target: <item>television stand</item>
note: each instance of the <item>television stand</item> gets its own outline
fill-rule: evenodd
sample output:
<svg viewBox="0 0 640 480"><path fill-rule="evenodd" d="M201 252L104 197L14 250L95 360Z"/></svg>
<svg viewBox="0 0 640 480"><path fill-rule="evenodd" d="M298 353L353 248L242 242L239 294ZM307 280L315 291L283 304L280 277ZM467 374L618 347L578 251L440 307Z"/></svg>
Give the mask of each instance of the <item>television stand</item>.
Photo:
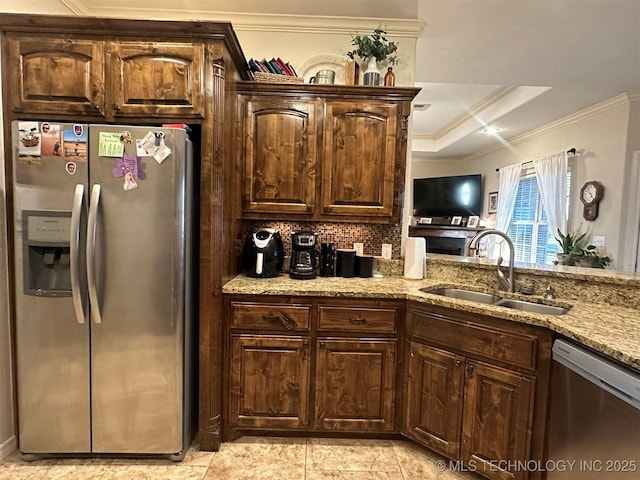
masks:
<svg viewBox="0 0 640 480"><path fill-rule="evenodd" d="M469 246L472 239L485 228L470 228L453 225L441 225L428 224L424 225L409 226L409 236L414 237L424 237L426 242L426 253L439 253L453 255L468 256L472 256Z"/></svg>

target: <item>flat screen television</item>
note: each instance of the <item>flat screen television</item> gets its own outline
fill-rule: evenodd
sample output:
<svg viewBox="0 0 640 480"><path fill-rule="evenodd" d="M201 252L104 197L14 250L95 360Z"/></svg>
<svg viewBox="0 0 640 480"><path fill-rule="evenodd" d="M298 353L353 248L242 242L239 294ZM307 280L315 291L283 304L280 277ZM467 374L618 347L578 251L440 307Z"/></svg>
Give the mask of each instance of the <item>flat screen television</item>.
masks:
<svg viewBox="0 0 640 480"><path fill-rule="evenodd" d="M481 174L413 179L413 215L417 217L424 217L479 216L481 211Z"/></svg>

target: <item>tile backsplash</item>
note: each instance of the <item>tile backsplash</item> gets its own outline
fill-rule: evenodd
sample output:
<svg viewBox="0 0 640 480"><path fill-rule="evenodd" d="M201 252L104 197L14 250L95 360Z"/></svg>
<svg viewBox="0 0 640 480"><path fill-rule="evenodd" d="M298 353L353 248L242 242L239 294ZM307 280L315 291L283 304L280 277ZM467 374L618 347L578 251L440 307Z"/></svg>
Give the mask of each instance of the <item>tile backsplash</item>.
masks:
<svg viewBox="0 0 640 480"><path fill-rule="evenodd" d="M388 243L392 245L392 258L396 259L400 258L401 250L401 225L372 224L331 223L309 222L279 222L245 221L245 237L250 231L261 228L273 228L279 230L285 247L285 256L291 255L291 233L298 231L310 231L318 233L318 243L332 242L340 249L353 249L353 243L364 243L364 255L380 256L382 243Z"/></svg>

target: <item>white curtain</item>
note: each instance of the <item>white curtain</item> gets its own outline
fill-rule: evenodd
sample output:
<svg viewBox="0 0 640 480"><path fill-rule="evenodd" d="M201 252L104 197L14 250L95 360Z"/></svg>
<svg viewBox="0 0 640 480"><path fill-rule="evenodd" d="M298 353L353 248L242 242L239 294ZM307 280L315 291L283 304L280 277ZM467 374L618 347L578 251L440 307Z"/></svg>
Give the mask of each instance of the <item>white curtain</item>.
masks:
<svg viewBox="0 0 640 480"><path fill-rule="evenodd" d="M555 236L558 229L564 233L567 231L567 211L566 207L567 185L567 172L568 160L566 151L543 158L537 159L533 161L537 182L541 198L548 222L550 231Z"/></svg>
<svg viewBox="0 0 640 480"><path fill-rule="evenodd" d="M496 221L496 229L501 231L507 233L514 209L516 196L522 167L521 163L505 167L500 167L498 198ZM495 241L495 245L492 249L488 244L488 251L492 252L490 258L497 258L499 254L507 259L506 252L503 256L501 252L502 239L495 236L490 236Z"/></svg>
<svg viewBox="0 0 640 480"><path fill-rule="evenodd" d="M496 225L496 229L501 231L507 234L508 229L513 213L515 202L522 166L521 164L518 164L500 168Z"/></svg>

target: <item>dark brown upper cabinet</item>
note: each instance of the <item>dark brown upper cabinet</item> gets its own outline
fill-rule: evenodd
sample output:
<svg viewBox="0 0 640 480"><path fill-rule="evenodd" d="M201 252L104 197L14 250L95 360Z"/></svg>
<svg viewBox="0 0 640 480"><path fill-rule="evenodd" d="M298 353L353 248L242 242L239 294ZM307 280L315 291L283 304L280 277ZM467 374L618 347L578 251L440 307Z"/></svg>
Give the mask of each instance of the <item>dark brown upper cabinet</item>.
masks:
<svg viewBox="0 0 640 480"><path fill-rule="evenodd" d="M203 89L204 43L198 42L109 41L100 37L90 38L71 35L59 36L9 34L7 38L7 64L11 66L8 75L19 94L11 99L10 109L16 114L79 116L100 119L115 120L128 117L181 119L202 118L204 113Z"/></svg>
<svg viewBox="0 0 640 480"><path fill-rule="evenodd" d="M390 88L336 85L274 84L254 82L240 82L238 89L241 97L239 116L243 119L239 141L239 167L244 179L241 205L242 217L249 219L332 221L384 223L399 223L404 188L407 141L407 126L411 101L420 89L413 88Z"/></svg>

